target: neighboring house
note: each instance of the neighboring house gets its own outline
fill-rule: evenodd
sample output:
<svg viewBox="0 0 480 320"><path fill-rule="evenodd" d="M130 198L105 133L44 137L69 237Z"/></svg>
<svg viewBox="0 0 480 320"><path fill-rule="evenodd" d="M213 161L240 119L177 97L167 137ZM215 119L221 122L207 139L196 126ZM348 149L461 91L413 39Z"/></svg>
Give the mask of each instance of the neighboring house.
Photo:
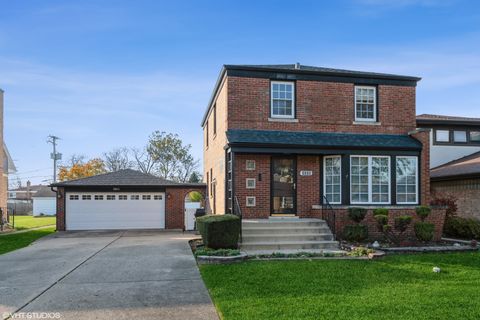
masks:
<svg viewBox="0 0 480 320"><path fill-rule="evenodd" d="M50 215L56 215L56 193L50 189L52 188L46 186L39 190L32 196L33 208L33 216Z"/></svg>
<svg viewBox="0 0 480 320"><path fill-rule="evenodd" d="M30 181L28 181L26 186L8 190L8 198L7 202L9 210L14 210L15 214L22 215L31 214L33 209L33 197L38 191L49 187L44 185L31 185Z"/></svg>
<svg viewBox="0 0 480 320"><path fill-rule="evenodd" d="M431 186L432 196L436 198L441 198L445 196L452 196L457 200L458 214L464 217L475 217L480 219L480 118L474 118L427 114L417 115L417 126L423 128L431 129L430 156L431 180Z"/></svg>
<svg viewBox="0 0 480 320"><path fill-rule="evenodd" d="M427 128L431 129L430 138L430 168L434 168L449 162L480 151L480 118L473 118L450 116L427 114L417 115L417 126L421 128Z"/></svg>
<svg viewBox="0 0 480 320"><path fill-rule="evenodd" d="M0 89L0 143L2 144L2 148L0 148L0 171L2 175L0 181L0 222L6 220L7 206L8 175L12 173L17 172L13 161L4 142L4 93L2 89Z"/></svg>
<svg viewBox="0 0 480 320"><path fill-rule="evenodd" d="M475 153L447 163L432 169L431 172L431 188L433 197L441 198L447 195L452 196L456 199L456 203L458 208L458 214L463 217L480 219L480 152Z"/></svg>
<svg viewBox="0 0 480 320"><path fill-rule="evenodd" d="M223 65L202 122L204 134L204 178L208 188L208 211L215 214L232 213L241 214L246 224L249 219L267 219L273 217L325 218L334 234L340 235L345 224L352 224L347 217L347 208L355 206L372 208L388 207L392 217L413 212L416 206L429 203L430 196L429 175L429 130L416 130L415 104L417 77L313 67L296 65ZM435 209L431 220L436 223L436 239L440 238L444 211ZM370 209L366 219L370 235L380 235ZM335 215L335 221L326 213L328 206Z"/></svg>
<svg viewBox="0 0 480 320"><path fill-rule="evenodd" d="M192 191L197 191L205 195L205 183L178 183L130 169L118 171L75 180L60 182L52 184L57 193L57 231L70 230L134 229L186 229L185 214L185 196Z"/></svg>

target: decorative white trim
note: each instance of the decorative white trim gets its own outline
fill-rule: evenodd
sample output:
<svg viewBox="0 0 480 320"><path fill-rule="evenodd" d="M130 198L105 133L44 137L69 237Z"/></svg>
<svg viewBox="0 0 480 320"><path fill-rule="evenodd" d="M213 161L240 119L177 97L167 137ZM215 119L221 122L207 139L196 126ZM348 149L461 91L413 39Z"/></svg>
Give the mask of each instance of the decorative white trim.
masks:
<svg viewBox="0 0 480 320"><path fill-rule="evenodd" d="M354 108L355 116L354 118L356 122L371 122L376 123L377 121L377 88L374 86L354 86L354 104L355 104ZM373 89L374 91L374 96L373 94L374 99L374 103L373 108L374 106L373 114L373 118L358 118L357 115L357 89Z"/></svg>
<svg viewBox="0 0 480 320"><path fill-rule="evenodd" d="M353 121L353 124L356 125L364 125L377 126L381 126L381 122L376 122L361 120L363 121Z"/></svg>
<svg viewBox="0 0 480 320"><path fill-rule="evenodd" d="M255 189L256 187L256 179L254 178L246 178L246 189ZM251 185L249 185L249 183L254 183Z"/></svg>
<svg viewBox="0 0 480 320"><path fill-rule="evenodd" d="M298 119L286 118L273 118L269 117L268 120L270 122L280 122L293 123L297 123L299 122Z"/></svg>
<svg viewBox="0 0 480 320"><path fill-rule="evenodd" d="M252 171L256 170L256 164L255 160L246 160L246 170L248 171ZM253 166L251 167L249 167L249 164L253 164Z"/></svg>
<svg viewBox="0 0 480 320"><path fill-rule="evenodd" d="M256 197L254 196L247 196L246 199L246 207L255 207L256 205ZM251 201L251 202L248 201L252 200Z"/></svg>

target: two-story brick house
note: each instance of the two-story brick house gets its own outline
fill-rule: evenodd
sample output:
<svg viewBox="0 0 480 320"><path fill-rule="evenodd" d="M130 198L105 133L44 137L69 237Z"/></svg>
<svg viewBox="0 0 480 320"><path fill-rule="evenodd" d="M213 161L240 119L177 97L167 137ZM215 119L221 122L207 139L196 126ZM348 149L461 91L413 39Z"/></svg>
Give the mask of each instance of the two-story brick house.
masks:
<svg viewBox="0 0 480 320"><path fill-rule="evenodd" d="M338 234L347 221L346 210L349 206L389 207L393 217L420 204L429 204L429 131L416 130L415 93L417 82L421 79L416 77L312 67L296 65L223 65L202 123L204 134L204 178L208 186L209 212L216 214L241 212L243 219L264 219L274 216L294 216L302 218L323 218L322 205L329 203L336 214L334 233ZM378 232L372 225L372 233Z"/></svg>

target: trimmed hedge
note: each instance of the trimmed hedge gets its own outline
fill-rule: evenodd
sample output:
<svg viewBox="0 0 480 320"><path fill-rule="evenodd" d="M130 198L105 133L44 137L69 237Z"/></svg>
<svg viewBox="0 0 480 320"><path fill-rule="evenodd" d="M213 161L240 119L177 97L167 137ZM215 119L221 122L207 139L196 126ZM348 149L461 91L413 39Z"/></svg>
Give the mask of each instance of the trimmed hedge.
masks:
<svg viewBox="0 0 480 320"><path fill-rule="evenodd" d="M208 215L200 217L196 219L197 224L197 228L202 237L205 247L213 249L236 249L238 245L241 223L240 218L237 216L229 214L223 215Z"/></svg>
<svg viewBox="0 0 480 320"><path fill-rule="evenodd" d="M373 210L373 215L376 216L380 215L384 216L388 216L389 212L389 210L385 208L377 208Z"/></svg>
<svg viewBox="0 0 480 320"><path fill-rule="evenodd" d="M348 208L348 215L351 220L357 223L360 223L365 217L367 213L367 209L358 207L352 207Z"/></svg>
<svg viewBox="0 0 480 320"><path fill-rule="evenodd" d="M365 225L346 225L344 228L343 232L343 236L346 240L351 241L355 241L360 242L365 240L368 239L368 227Z"/></svg>
<svg viewBox="0 0 480 320"><path fill-rule="evenodd" d="M431 223L421 222L416 222L414 226L414 230L417 237L420 241L430 241L433 239L435 226Z"/></svg>
<svg viewBox="0 0 480 320"><path fill-rule="evenodd" d="M449 217L445 219L444 230L444 234L450 237L455 237L469 240L474 239L480 240L480 220L470 218L454 217Z"/></svg>
<svg viewBox="0 0 480 320"><path fill-rule="evenodd" d="M377 214L378 215L374 215L374 219L376 220L378 229L379 231L383 231L384 230L384 226L388 224L388 217L387 215Z"/></svg>
<svg viewBox="0 0 480 320"><path fill-rule="evenodd" d="M408 215L405 215L397 217L394 220L394 228L402 233L407 230L408 226L411 222L412 221L412 217Z"/></svg>
<svg viewBox="0 0 480 320"><path fill-rule="evenodd" d="M420 207L416 207L416 213L419 218L423 221L429 216L431 212L431 208L428 206L418 206Z"/></svg>

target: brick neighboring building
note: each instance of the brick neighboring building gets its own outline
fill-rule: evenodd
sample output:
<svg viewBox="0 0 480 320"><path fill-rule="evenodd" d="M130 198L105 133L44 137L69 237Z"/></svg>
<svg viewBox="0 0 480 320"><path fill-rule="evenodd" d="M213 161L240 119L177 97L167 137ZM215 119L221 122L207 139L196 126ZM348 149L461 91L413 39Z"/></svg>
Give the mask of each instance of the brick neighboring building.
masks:
<svg viewBox="0 0 480 320"><path fill-rule="evenodd" d="M335 210L337 218L334 232L339 235L345 223L350 223L346 217L347 208L352 206L372 208L385 207L390 208L392 223L394 216L407 211L413 213L416 206L430 202L429 158L429 130L416 130L415 89L420 78L404 76L313 67L296 65L227 65L223 66L202 122L204 137L204 178L208 188L208 211L215 214L241 213L244 219L266 219L272 216L290 216L322 218L324 213L322 206L328 202ZM436 224L436 239L438 239L443 226L444 210L434 210L431 218ZM372 213L370 209L366 221L370 221Z"/></svg>

